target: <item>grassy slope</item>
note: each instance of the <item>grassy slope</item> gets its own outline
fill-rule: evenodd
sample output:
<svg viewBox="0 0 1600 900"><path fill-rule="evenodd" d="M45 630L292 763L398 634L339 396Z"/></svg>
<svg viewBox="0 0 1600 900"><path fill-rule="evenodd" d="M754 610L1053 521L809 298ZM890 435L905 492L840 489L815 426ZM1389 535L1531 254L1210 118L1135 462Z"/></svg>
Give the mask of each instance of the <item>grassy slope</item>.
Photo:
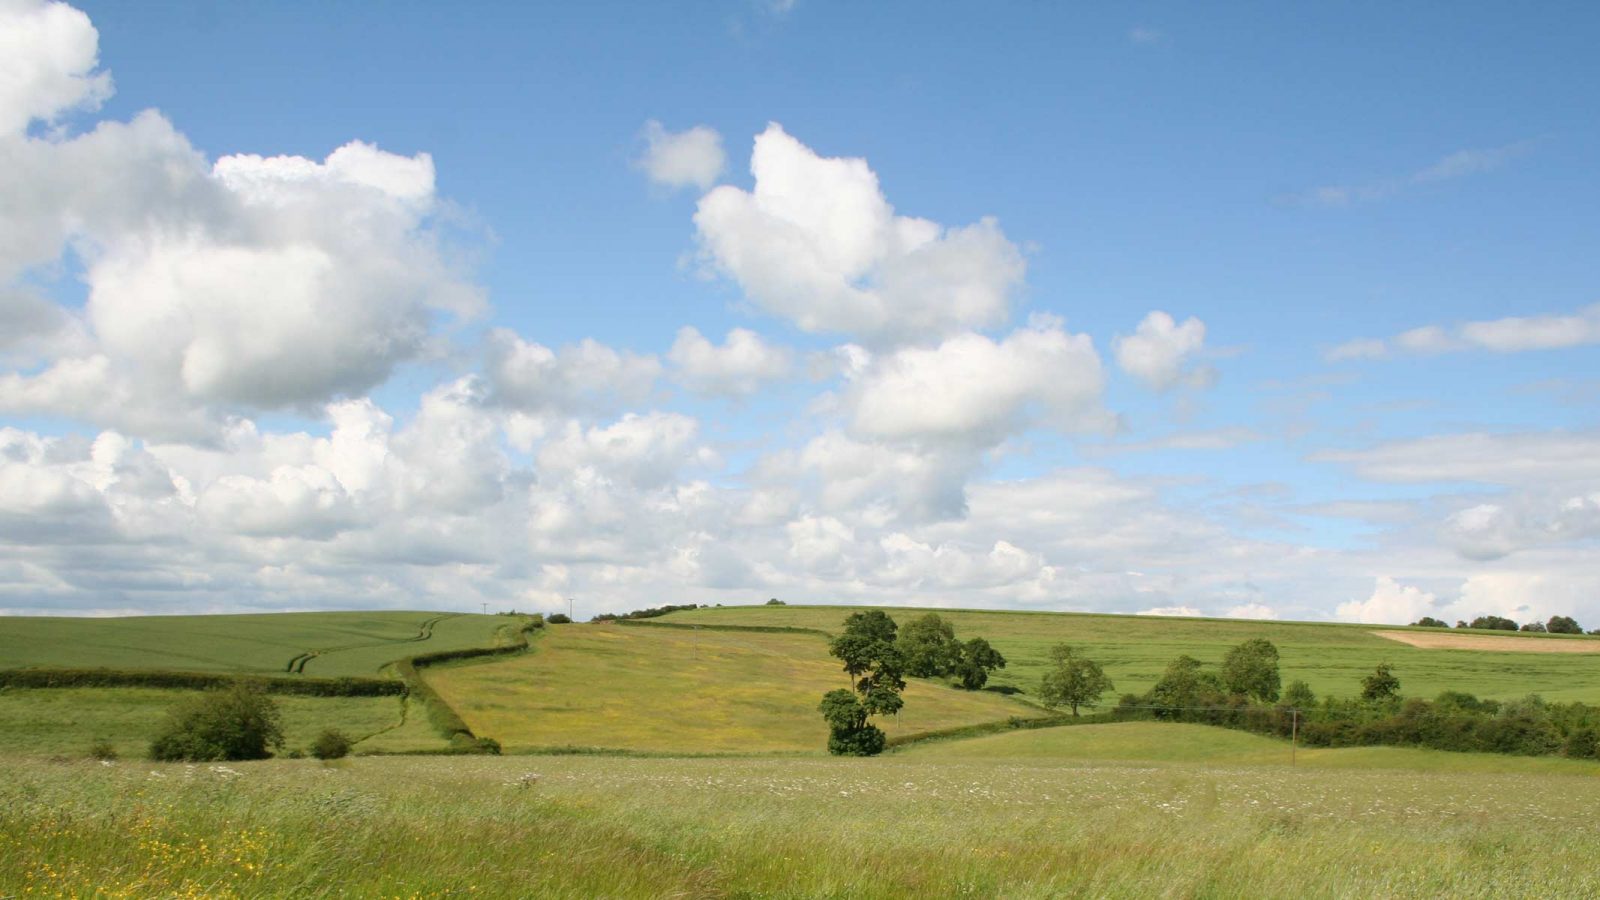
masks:
<svg viewBox="0 0 1600 900"><path fill-rule="evenodd" d="M476 733L495 737L509 750L534 747L583 746L681 752L816 751L825 745L827 731L815 707L824 691L847 686L849 682L818 636L656 628L647 626L567 625L548 627L530 654L496 662L428 669L425 678L459 712ZM993 693L961 691L919 680L909 687L901 720L880 723L891 736L1041 713Z"/></svg>
<svg viewBox="0 0 1600 900"><path fill-rule="evenodd" d="M1517 775L1472 779L1450 774L1178 765L1029 766L1010 761L924 761L894 756L875 760L507 758L360 759L332 768L308 760L233 764L239 774L171 765L69 765L0 761L0 890L17 895L175 896L796 897L1004 896L1009 897L1589 897L1600 895L1599 778ZM541 776L530 788L519 786L529 770Z"/></svg>
<svg viewBox="0 0 1600 900"><path fill-rule="evenodd" d="M1375 626L1024 612L934 610L954 624L958 637L985 636L1008 658L1009 666L995 675L992 681L1034 693L1047 661L1048 647L1061 641L1075 645L1103 664L1119 692L1141 692L1152 686L1169 661L1184 652L1214 665L1230 647L1254 636L1269 639L1279 648L1284 683L1304 678L1319 695L1351 696L1359 692L1359 680L1381 661L1391 662L1407 696L1432 696L1446 689L1466 691L1488 698L1508 699L1539 692L1547 699L1600 702L1600 655L1420 649L1370 634ZM860 607L800 606L773 607L758 606L704 609L670 614L660 622L809 627L837 633L844 617ZM900 623L926 611L885 607ZM1543 636L1544 640L1600 640L1587 637Z"/></svg>
<svg viewBox="0 0 1600 900"><path fill-rule="evenodd" d="M119 688L73 688L0 690L0 755L82 756L96 739L107 739L124 758L143 758L154 733L174 703L197 692L127 687ZM282 710L287 749L306 748L323 728L335 727L358 739L398 725L402 700L397 697L330 698L289 696L274 698ZM445 741L435 734L428 746L442 747Z"/></svg>
<svg viewBox="0 0 1600 900"><path fill-rule="evenodd" d="M290 660L309 651L328 651L306 663L305 674L317 676L374 676L385 663L408 655L493 644L497 630L512 620L497 616L404 611L105 618L19 617L0 618L0 667L95 667L283 674ZM420 628L434 620L430 639L417 641Z"/></svg>
<svg viewBox="0 0 1600 900"><path fill-rule="evenodd" d="M1200 763L1215 766L1289 766L1290 742L1216 727L1175 723L1129 722L1009 732L964 740L940 741L909 746L898 753L919 760L981 761L990 760L1030 764L1080 765L1086 761L1150 761ZM1296 766L1317 769L1405 769L1434 772L1469 772L1491 774L1570 775L1600 777L1600 762L1544 757L1520 757L1496 754L1462 753L1393 747L1325 748L1300 747L1294 755Z"/></svg>

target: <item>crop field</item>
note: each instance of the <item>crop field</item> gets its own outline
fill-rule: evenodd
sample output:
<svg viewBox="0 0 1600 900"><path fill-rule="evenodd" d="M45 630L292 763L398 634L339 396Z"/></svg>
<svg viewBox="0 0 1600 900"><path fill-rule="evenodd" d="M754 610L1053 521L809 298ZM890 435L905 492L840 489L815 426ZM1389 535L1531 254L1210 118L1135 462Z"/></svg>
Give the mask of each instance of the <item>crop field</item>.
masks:
<svg viewBox="0 0 1600 900"><path fill-rule="evenodd" d="M431 652L493 645L507 626L521 622L505 616L408 612L354 612L105 618L11 617L0 619L0 668L50 667L71 668L154 669L283 675L293 665L307 676L376 676L385 664L402 657Z"/></svg>
<svg viewBox="0 0 1600 900"><path fill-rule="evenodd" d="M0 755L84 756L94 741L108 740L120 756L135 759L145 757L150 740L172 706L195 691L131 687L106 688L0 689ZM402 697L317 697L285 696L274 698L282 711L287 749L306 748L323 728L338 728L357 740L377 736L401 725ZM415 749L444 746L444 741L435 734L429 742ZM388 744L374 742L369 749L396 747L394 737Z"/></svg>
<svg viewBox="0 0 1600 900"><path fill-rule="evenodd" d="M827 729L816 708L823 692L850 684L822 638L816 635L679 629L620 625L563 625L546 628L531 653L494 661L430 668L424 676L477 733L495 737L508 751L571 746L688 753L798 751L817 753L826 745ZM968 692L914 679L905 694L905 713L882 724L890 737L1044 713L993 692Z"/></svg>
<svg viewBox="0 0 1600 900"><path fill-rule="evenodd" d="M899 754L877 759L364 758L333 765L291 760L217 766L0 761L0 884L18 896L191 897L901 897L905 896L1108 897L1588 897L1600 894L1598 778L1561 774L1504 774L1488 779L1440 773L1149 762L1044 765L1011 759L935 759Z"/></svg>
<svg viewBox="0 0 1600 900"><path fill-rule="evenodd" d="M991 682L1035 693L1053 644L1070 643L1103 665L1119 693L1147 691L1172 659L1185 653L1215 666L1231 646L1256 636L1272 641L1280 652L1283 683L1303 678L1318 695L1351 696L1358 692L1360 679L1384 660L1392 664L1406 696L1431 697L1445 690L1465 691L1488 699L1512 699L1536 692L1548 700L1600 702L1600 654L1539 653L1482 649L1424 649L1375 635L1373 627L1358 625L999 611L932 610L953 623L958 638L985 637L1008 658L1008 667L993 674ZM860 607L816 606L714 608L677 612L653 621L683 624L800 627L837 633L845 616ZM1600 638L1554 635L1501 635L1474 631L1468 636L1519 648L1527 642L1579 642L1600 647ZM885 607L885 611L902 623L929 610ZM1434 629L1387 629L1392 631L1451 635Z"/></svg>
<svg viewBox="0 0 1600 900"><path fill-rule="evenodd" d="M1290 742L1211 726L1178 723L1122 722L1020 731L915 744L896 752L897 757L921 760L1003 761L1009 764L1078 766L1090 762L1182 762L1218 766L1291 766L1313 769L1392 769L1434 773L1453 772L1489 774L1561 775L1600 778L1600 761L1453 752L1404 747L1299 748L1291 755Z"/></svg>

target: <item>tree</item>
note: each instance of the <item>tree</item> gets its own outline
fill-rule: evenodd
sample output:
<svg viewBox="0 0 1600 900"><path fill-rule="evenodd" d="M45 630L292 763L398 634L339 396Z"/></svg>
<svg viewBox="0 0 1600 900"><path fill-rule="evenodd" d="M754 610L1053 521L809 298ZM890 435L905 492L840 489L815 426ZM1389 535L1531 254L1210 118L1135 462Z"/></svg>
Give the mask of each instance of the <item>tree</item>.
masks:
<svg viewBox="0 0 1600 900"><path fill-rule="evenodd" d="M1548 630L1544 623L1535 621L1530 623L1523 624L1520 629L1522 632L1537 633L1544 633Z"/></svg>
<svg viewBox="0 0 1600 900"><path fill-rule="evenodd" d="M1556 615L1551 617L1546 624L1548 633L1565 634L1583 634L1584 632L1580 625L1572 617Z"/></svg>
<svg viewBox="0 0 1600 900"><path fill-rule="evenodd" d="M1111 679L1106 676L1098 663L1076 654L1071 646L1059 643L1051 649L1053 668L1044 675L1040 687L1040 697L1046 706L1053 708L1068 707L1074 716L1078 716L1080 707L1095 708L1104 693L1115 689Z"/></svg>
<svg viewBox="0 0 1600 900"><path fill-rule="evenodd" d="M896 641L905 663L906 674L917 677L940 677L954 673L961 661L962 647L955 637L953 626L937 614L930 613L912 619L899 629Z"/></svg>
<svg viewBox="0 0 1600 900"><path fill-rule="evenodd" d="M870 756L881 752L885 745L886 738L882 731L875 726L867 723L868 711L861 701L850 690L836 689L825 694L819 709L830 728L828 747L830 754L837 755Z"/></svg>
<svg viewBox="0 0 1600 900"><path fill-rule="evenodd" d="M269 748L280 748L283 744L281 715L276 703L259 688L240 682L229 688L182 701L169 712L168 718L150 746L150 757L156 760L210 761L263 759L270 756Z"/></svg>
<svg viewBox="0 0 1600 900"><path fill-rule="evenodd" d="M1254 638L1246 641L1229 650L1224 659L1221 672L1224 685L1229 693L1245 695L1262 702L1275 702L1280 694L1279 653L1269 640Z"/></svg>
<svg viewBox="0 0 1600 900"><path fill-rule="evenodd" d="M1006 659L983 638L973 638L960 646L960 656L956 666L955 673L959 679L961 687L967 690L979 690L986 684L990 672L1006 666Z"/></svg>
<svg viewBox="0 0 1600 900"><path fill-rule="evenodd" d="M1281 700L1283 706L1300 709L1306 709L1312 707L1317 701L1314 693L1306 682L1302 680L1296 680L1290 684L1283 694Z"/></svg>
<svg viewBox="0 0 1600 900"><path fill-rule="evenodd" d="M1448 628L1449 626L1446 622L1429 616L1425 616L1412 624L1413 626L1422 627L1427 627Z"/></svg>
<svg viewBox="0 0 1600 900"><path fill-rule="evenodd" d="M780 600L776 598L772 598L767 601L765 605L772 606L782 606L786 605L785 602Z"/></svg>
<svg viewBox="0 0 1600 900"><path fill-rule="evenodd" d="M1400 680L1393 674L1389 663L1380 663L1371 675L1365 676L1362 681L1362 689L1361 696L1363 700L1371 701L1388 699L1397 696L1400 688Z"/></svg>
<svg viewBox="0 0 1600 900"><path fill-rule="evenodd" d="M1468 627L1478 629L1517 631L1519 626L1512 619L1491 615L1475 617Z"/></svg>
<svg viewBox="0 0 1600 900"><path fill-rule="evenodd" d="M905 687L903 657L895 642L897 626L884 612L873 610L851 614L845 621L844 632L830 643L830 653L844 662L844 669L851 677L855 693L842 689L827 692L819 708L830 727L829 751L837 755L872 755L882 751L886 740L881 730L866 722L868 716L896 714L904 705L900 693Z"/></svg>
<svg viewBox="0 0 1600 900"><path fill-rule="evenodd" d="M569 624L572 620L566 613L553 613L547 617L546 622L551 625L560 624Z"/></svg>

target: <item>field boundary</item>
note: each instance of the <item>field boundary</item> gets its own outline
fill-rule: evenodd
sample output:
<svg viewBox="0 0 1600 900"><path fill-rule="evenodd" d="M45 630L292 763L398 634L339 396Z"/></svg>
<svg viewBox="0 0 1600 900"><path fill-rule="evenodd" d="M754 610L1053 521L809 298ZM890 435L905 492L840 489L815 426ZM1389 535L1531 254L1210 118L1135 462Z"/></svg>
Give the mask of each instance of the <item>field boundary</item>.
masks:
<svg viewBox="0 0 1600 900"><path fill-rule="evenodd" d="M480 743L486 737L475 734L459 714L422 676L422 670L431 666L454 661L494 656L521 654L532 648L527 636L543 626L524 616L522 625L513 632L511 642L499 646L468 648L415 655L390 663L409 690L408 696L420 700L431 726L452 745L447 749L429 752L446 754L482 752Z"/></svg>
<svg viewBox="0 0 1600 900"><path fill-rule="evenodd" d="M808 634L832 639L833 634L824 630L797 626L764 626L721 624L699 624L655 621L648 619L619 619L614 622L631 627L647 627L686 630L701 629L711 631L767 633Z"/></svg>
<svg viewBox="0 0 1600 900"><path fill-rule="evenodd" d="M314 649L300 654L290 659L286 666L286 671L296 674L303 674L306 665L319 657L349 650L422 642L431 639L434 627L440 622L463 615L457 612L438 615L423 621L419 626L417 635L392 640L342 645L328 648Z"/></svg>
<svg viewBox="0 0 1600 900"><path fill-rule="evenodd" d="M405 695L408 689L405 682L391 679L347 677L333 678L294 677L162 670L68 669L31 668L0 670L0 688L143 687L170 689L217 689L240 683L259 685L268 693L295 695L339 697Z"/></svg>

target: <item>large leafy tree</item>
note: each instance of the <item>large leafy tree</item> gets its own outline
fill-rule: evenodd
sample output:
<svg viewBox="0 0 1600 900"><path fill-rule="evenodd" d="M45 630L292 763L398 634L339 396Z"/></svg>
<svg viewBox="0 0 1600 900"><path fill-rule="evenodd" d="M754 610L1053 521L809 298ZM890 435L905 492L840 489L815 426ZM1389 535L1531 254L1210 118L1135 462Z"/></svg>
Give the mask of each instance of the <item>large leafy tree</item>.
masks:
<svg viewBox="0 0 1600 900"><path fill-rule="evenodd" d="M1230 693L1248 696L1258 701L1270 703L1278 699L1281 688L1278 651L1270 641L1260 638L1255 638L1246 641L1229 650L1223 660L1221 673L1224 685Z"/></svg>
<svg viewBox="0 0 1600 900"><path fill-rule="evenodd" d="M844 669L851 677L855 693L841 689L828 692L819 708L830 727L829 750L838 755L871 755L883 750L885 739L881 731L866 721L869 716L895 714L903 707L905 663L901 650L896 644L897 624L881 610L852 613L846 620L843 632L830 643L830 652L842 661Z"/></svg>
<svg viewBox="0 0 1600 900"><path fill-rule="evenodd" d="M962 647L955 637L953 626L937 614L929 613L913 619L900 628L896 642L905 661L905 673L915 677L939 677L952 674L960 663Z"/></svg>
<svg viewBox="0 0 1600 900"><path fill-rule="evenodd" d="M1041 701L1051 708L1069 707L1074 716L1078 716L1080 707L1095 708L1104 692L1115 689L1111 679L1105 675L1099 664L1076 653L1069 645L1059 644L1051 649L1052 667L1043 677L1040 688Z"/></svg>
<svg viewBox="0 0 1600 900"><path fill-rule="evenodd" d="M959 646L960 653L953 673L959 678L961 687L967 690L978 690L986 684L990 672L1006 666L1006 659L983 638L973 638Z"/></svg>

